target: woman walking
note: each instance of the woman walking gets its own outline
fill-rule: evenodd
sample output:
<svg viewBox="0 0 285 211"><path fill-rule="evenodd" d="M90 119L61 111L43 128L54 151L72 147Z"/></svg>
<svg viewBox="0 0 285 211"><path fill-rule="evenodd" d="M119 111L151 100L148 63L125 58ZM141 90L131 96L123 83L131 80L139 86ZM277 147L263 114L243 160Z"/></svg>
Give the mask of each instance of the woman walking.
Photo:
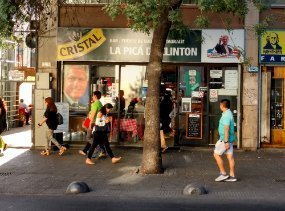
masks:
<svg viewBox="0 0 285 211"><path fill-rule="evenodd" d="M110 117L108 117L108 113L110 112L113 107L110 103L108 103L102 107L98 113L96 118L95 125L95 130L93 133L93 142L88 152L88 156L86 160L86 164L94 164L91 159L94 151L98 144L104 145L107 152L110 157L113 164L118 163L121 159L121 157L115 157L110 147L108 139L108 133L110 133L111 125Z"/></svg>
<svg viewBox="0 0 285 211"><path fill-rule="evenodd" d="M53 137L53 131L57 129L58 124L57 123L57 108L52 98L51 97L47 97L45 100L46 106L46 110L44 114L44 116L42 120L38 125L38 127L40 127L45 123L47 124L48 128L46 132L46 143L45 150L40 153L43 155L50 155L50 152L49 147L51 142L56 145L59 149L59 155L62 155L66 149L66 147L60 145L56 139L54 138Z"/></svg>
<svg viewBox="0 0 285 211"><path fill-rule="evenodd" d="M6 118L7 108L4 100L0 97L0 156L3 156L3 151L5 151L7 147L7 145L3 140L1 136L1 133L5 131L7 129L7 125Z"/></svg>

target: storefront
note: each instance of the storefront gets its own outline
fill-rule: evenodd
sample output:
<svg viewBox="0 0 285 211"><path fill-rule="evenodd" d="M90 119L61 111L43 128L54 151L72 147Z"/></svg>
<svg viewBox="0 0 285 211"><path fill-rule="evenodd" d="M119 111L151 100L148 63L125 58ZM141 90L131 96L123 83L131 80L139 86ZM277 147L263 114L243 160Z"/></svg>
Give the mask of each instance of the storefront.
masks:
<svg viewBox="0 0 285 211"><path fill-rule="evenodd" d="M101 103L112 103L114 107L113 116L114 116L113 127L110 140L122 144L134 144L139 145L143 142L144 124L144 112L148 112L144 108L148 85L147 80L147 63L149 59L151 36L134 32L129 29L100 29L78 28L58 28L58 35L57 57L59 69L60 87L57 94L60 101L70 103L70 130L71 134L69 140L78 140L75 136L82 131L83 135L82 122L89 110L92 91L99 90L102 94ZM237 137L239 136L241 67L239 63L242 59L240 52L244 48L244 30L234 30L230 32L223 30L190 30L184 38L176 39L171 36L168 37L164 53L164 61L161 82L161 89L170 93L173 105L178 108L178 112L174 119L172 127L176 130L175 140L176 144L202 146L207 146L214 143L218 138L217 128L221 112L219 106L219 101L224 98L229 99L235 118ZM72 100L72 96L68 96L68 87L72 82L83 84L77 94L77 100ZM75 69L79 67L84 68L84 72L77 72L74 76L70 76L70 69ZM226 49L221 50L223 35L227 38ZM118 97L120 89L122 97L123 101ZM81 135L80 142L85 138Z"/></svg>
<svg viewBox="0 0 285 211"><path fill-rule="evenodd" d="M285 147L284 108L284 101L285 87L284 83L285 77L285 30L269 30L261 36L260 41L260 62L262 66L262 87L261 122L261 147Z"/></svg>

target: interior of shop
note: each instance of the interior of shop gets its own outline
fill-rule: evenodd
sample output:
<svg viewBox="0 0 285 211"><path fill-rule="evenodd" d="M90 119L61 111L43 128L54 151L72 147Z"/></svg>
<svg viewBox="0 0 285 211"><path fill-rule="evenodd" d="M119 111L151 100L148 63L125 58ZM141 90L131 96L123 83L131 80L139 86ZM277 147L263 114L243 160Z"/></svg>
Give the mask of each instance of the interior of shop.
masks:
<svg viewBox="0 0 285 211"><path fill-rule="evenodd" d="M226 98L231 101L231 108L234 114L235 122L237 122L238 102L239 73L237 66L206 66L202 65L198 66L180 66L172 64L164 64L161 76L161 91L160 95L161 103L161 129L167 146L181 145L204 146L208 146L214 144L218 138L218 122L221 115L219 104L221 99ZM88 104L86 108L90 106L91 93L98 90L102 93L101 101L103 105L110 102L114 107L112 111L113 121L109 141L121 145L129 145L142 146L144 129L144 109L148 84L146 78L147 68L143 65L88 65L89 83L87 100ZM88 112L88 109L82 110L81 107L72 107L70 114L70 128L71 133L66 133L66 140L70 140L74 143L84 141L85 137L85 132L81 125ZM235 128L237 132L237 124Z"/></svg>

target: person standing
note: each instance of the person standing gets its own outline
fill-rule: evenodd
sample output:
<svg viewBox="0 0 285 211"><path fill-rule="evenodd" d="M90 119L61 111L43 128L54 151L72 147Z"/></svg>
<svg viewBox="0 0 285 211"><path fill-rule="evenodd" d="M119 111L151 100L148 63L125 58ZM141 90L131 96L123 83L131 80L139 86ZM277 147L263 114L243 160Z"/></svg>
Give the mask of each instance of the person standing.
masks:
<svg viewBox="0 0 285 211"><path fill-rule="evenodd" d="M220 118L218 130L220 139L217 142L215 146L214 155L216 161L220 171L220 175L215 179L216 182L225 181L231 182L235 182L238 180L235 176L235 162L233 154L233 142L235 141L234 126L234 120L233 115L230 109L230 101L226 99L222 99L220 103L220 108L223 113L222 112L222 117ZM227 175L225 168L224 168L222 156L224 154L226 154L229 163L230 171L230 175Z"/></svg>
<svg viewBox="0 0 285 211"><path fill-rule="evenodd" d="M57 123L57 108L52 98L51 97L47 97L46 99L45 97L46 110L44 114L43 118L39 124L38 122L38 127L40 127L45 123L47 124L48 128L46 132L46 143L45 150L40 153L43 155L50 155L50 149L49 151L50 144L51 142L56 145L59 149L59 155L61 155L66 151L66 147L60 145L56 139L54 138L53 137L53 131L57 129L58 124Z"/></svg>
<svg viewBox="0 0 285 211"><path fill-rule="evenodd" d="M108 133L110 133L111 127L111 119L108 115L108 114L111 110L114 107L109 103L106 104L106 105L102 107L100 111L98 112L95 123L95 129L93 133L93 142L88 152L88 156L85 162L86 164L93 165L94 163L91 159L94 151L96 147L100 144L104 146L107 152L110 157L113 164L118 163L121 159L121 157L115 157L110 147L110 145L108 139ZM105 126L109 127L109 130L101 131L97 131L96 129L97 125L99 127L104 127L105 129Z"/></svg>
<svg viewBox="0 0 285 211"><path fill-rule="evenodd" d="M4 141L1 136L2 132L4 132L7 128L7 120L6 118L7 108L4 100L0 97L0 156L3 156L3 150L4 152L7 148L7 144Z"/></svg>
<svg viewBox="0 0 285 211"><path fill-rule="evenodd" d="M83 155L87 155L87 153L89 149L90 148L93 141L92 135L92 131L95 121L95 119L98 113L103 106L101 102L100 103L101 93L100 91L95 91L93 94L92 98L93 102L91 105L91 109L88 115L88 116L90 120L90 124L88 129L87 130L87 137L86 135L87 142L83 150L79 150L79 153Z"/></svg>
<svg viewBox="0 0 285 211"><path fill-rule="evenodd" d="M20 99L19 108L20 109L24 109L25 111L25 113L26 125L30 125L29 122L30 114L30 110L26 104L25 104L23 99Z"/></svg>

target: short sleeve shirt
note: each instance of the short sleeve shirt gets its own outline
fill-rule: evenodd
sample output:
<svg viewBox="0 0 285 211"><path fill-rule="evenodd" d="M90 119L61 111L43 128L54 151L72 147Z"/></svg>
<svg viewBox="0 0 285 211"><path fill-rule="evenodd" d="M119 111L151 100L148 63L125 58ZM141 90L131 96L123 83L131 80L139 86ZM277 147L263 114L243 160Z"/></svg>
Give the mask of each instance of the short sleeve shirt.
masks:
<svg viewBox="0 0 285 211"><path fill-rule="evenodd" d="M91 109L89 114L93 112L94 110L95 112L94 119L94 123L95 122L97 115L97 114L103 106L101 102L98 100L95 101L95 102L91 104Z"/></svg>
<svg viewBox="0 0 285 211"><path fill-rule="evenodd" d="M227 125L229 126L229 138L230 139L227 141L231 143L235 141L234 124L234 120L233 115L230 109L224 111L221 118L219 122L219 126L218 130L220 138L220 140L222 140L224 141L225 134L224 133L224 126Z"/></svg>

